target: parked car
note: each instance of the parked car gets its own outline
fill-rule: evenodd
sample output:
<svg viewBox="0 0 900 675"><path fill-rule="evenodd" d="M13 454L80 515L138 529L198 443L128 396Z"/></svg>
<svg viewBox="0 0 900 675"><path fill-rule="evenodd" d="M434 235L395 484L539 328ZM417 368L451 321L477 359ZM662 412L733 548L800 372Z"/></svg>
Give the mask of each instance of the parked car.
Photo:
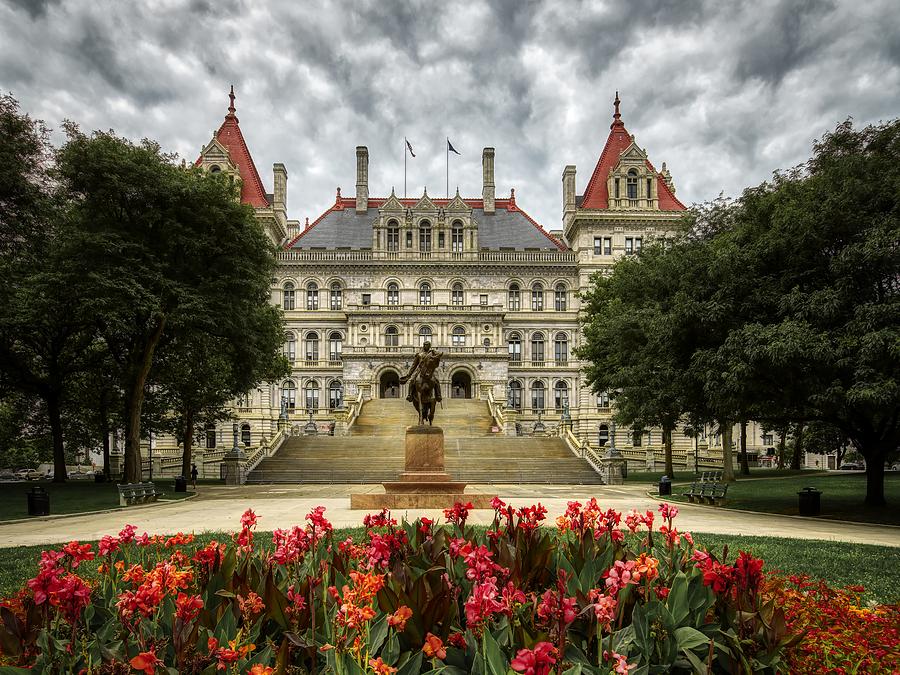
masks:
<svg viewBox="0 0 900 675"><path fill-rule="evenodd" d="M840 465L840 470L861 470L864 468L857 463L851 462L847 462Z"/></svg>
<svg viewBox="0 0 900 675"><path fill-rule="evenodd" d="M0 481L6 482L13 481L17 480L17 476L15 472L9 469L4 470L0 471Z"/></svg>
<svg viewBox="0 0 900 675"><path fill-rule="evenodd" d="M38 469L20 469L15 472L17 479L22 480L39 480L44 477L44 474L37 470Z"/></svg>

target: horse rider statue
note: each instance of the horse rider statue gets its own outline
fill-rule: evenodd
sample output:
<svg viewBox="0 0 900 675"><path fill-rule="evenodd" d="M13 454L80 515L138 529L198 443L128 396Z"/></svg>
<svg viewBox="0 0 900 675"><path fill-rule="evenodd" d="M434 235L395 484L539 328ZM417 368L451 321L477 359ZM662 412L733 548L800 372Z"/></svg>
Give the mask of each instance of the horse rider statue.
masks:
<svg viewBox="0 0 900 675"><path fill-rule="evenodd" d="M401 384L410 383L407 400L412 402L419 416L419 426L423 425L427 421L429 425L433 422L436 404L442 401L440 387L435 372L444 353L432 349L430 341L425 341L421 350L416 354L409 372L399 380Z"/></svg>

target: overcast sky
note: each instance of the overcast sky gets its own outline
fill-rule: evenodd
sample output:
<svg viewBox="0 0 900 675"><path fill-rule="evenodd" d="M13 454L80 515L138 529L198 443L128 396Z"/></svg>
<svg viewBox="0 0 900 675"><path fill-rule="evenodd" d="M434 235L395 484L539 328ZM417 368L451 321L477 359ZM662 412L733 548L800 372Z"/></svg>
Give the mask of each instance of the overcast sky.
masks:
<svg viewBox="0 0 900 675"><path fill-rule="evenodd" d="M409 195L444 196L446 136L462 155L450 157L450 189L472 197L481 195L481 148L495 146L498 197L515 188L518 203L548 229L560 227L561 173L565 164L577 164L579 193L583 192L608 134L615 91L621 92L623 120L658 168L666 160L682 201L689 203L733 194L809 157L813 140L850 115L859 125L900 116L900 7L897 0L757 0L585 1L340 2L293 0L0 0L0 90L13 93L26 111L55 127L68 117L86 129L111 128L128 137L152 139L192 161L226 114L228 86L234 83L241 128L268 191L272 191L272 162L287 166L289 217L313 219L332 203L337 185L346 197L355 193L355 145L370 147L370 195L403 191L403 137L408 137L418 157L408 163Z"/></svg>

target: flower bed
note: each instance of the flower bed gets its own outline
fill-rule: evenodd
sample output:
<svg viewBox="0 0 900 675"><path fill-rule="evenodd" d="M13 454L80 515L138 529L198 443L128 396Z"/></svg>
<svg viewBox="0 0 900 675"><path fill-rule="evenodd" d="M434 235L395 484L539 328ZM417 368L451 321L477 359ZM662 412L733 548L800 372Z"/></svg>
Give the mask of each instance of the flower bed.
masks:
<svg viewBox="0 0 900 675"><path fill-rule="evenodd" d="M495 498L495 519L486 533L467 526L468 506L459 504L445 512L446 526L425 518L399 524L386 512L365 516L365 539L337 541L321 506L306 516L306 525L275 531L271 548L253 542L258 517L248 509L231 541L195 545L192 535L138 536L133 525L101 540L96 548L74 542L42 554L38 574L15 596L0 603L0 665L32 668L42 672L132 673L270 673L277 672L497 674L699 672L889 672L900 657L898 607L861 608L852 590L838 591L800 579L766 575L761 561L742 551L732 561L695 548L690 534L676 529L677 508L663 504L657 513L603 511L594 500L572 503L554 528L542 527L546 511L540 504L516 510ZM96 581L83 578L87 564L100 568Z"/></svg>

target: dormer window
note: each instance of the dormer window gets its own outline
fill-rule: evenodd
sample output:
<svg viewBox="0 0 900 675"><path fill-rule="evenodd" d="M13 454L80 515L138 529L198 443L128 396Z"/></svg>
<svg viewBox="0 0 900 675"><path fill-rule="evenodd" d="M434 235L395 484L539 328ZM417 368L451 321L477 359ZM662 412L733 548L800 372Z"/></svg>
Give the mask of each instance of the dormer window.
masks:
<svg viewBox="0 0 900 675"><path fill-rule="evenodd" d="M431 225L428 221L424 221L420 224L419 231L419 250L423 252L431 251L432 245L432 234Z"/></svg>
<svg viewBox="0 0 900 675"><path fill-rule="evenodd" d="M620 198L620 179L615 177L614 182L614 194L616 199Z"/></svg>
<svg viewBox="0 0 900 675"><path fill-rule="evenodd" d="M646 191L646 197L648 200L652 199L652 180L651 178L647 178L646 185L647 190Z"/></svg>
<svg viewBox="0 0 900 675"><path fill-rule="evenodd" d="M218 165L213 164L215 165L210 166L209 171L209 172L214 174L222 172L221 171L221 167Z"/></svg>
<svg viewBox="0 0 900 675"><path fill-rule="evenodd" d="M626 182L627 194L627 199L637 199L638 186L637 171L633 168L628 171Z"/></svg>
<svg viewBox="0 0 900 675"><path fill-rule="evenodd" d="M398 251L400 238L399 235L399 224L395 221L391 221L388 223L387 236L387 251Z"/></svg>
<svg viewBox="0 0 900 675"><path fill-rule="evenodd" d="M453 223L452 230L452 252L463 252L463 231L462 224L457 221Z"/></svg>

